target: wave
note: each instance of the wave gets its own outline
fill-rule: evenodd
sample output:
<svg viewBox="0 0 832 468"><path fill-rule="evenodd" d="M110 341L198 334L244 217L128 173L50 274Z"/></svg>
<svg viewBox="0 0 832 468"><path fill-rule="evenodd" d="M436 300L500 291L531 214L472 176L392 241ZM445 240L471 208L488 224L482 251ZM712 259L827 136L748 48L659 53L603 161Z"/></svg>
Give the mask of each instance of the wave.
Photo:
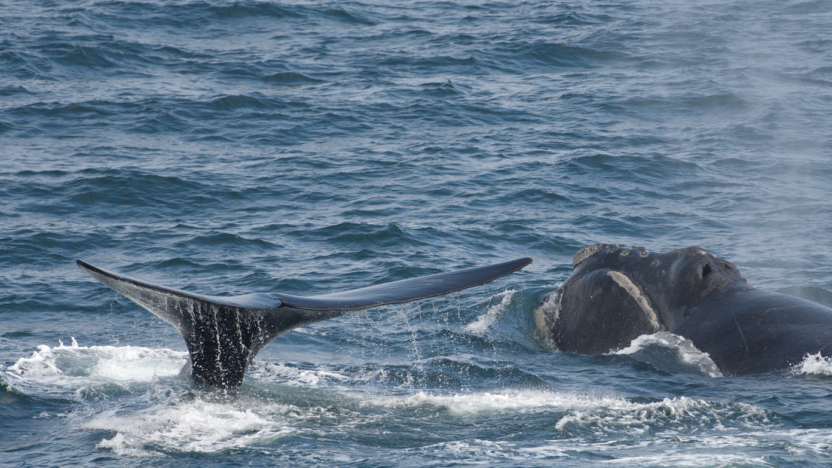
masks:
<svg viewBox="0 0 832 468"><path fill-rule="evenodd" d="M204 391L175 379L187 353L163 349L104 346L82 347L75 340L69 345L39 346L37 351L0 372L0 377L12 392L39 397L71 396L89 402L91 386L100 388L94 397L112 402L107 405L78 405L68 423L99 438L96 447L122 457L155 458L194 454L218 454L236 451L276 454L289 449L291 438L318 439L365 437L364 428L383 427L405 434L413 427L435 427L434 433L420 438L426 442L408 450L423 451L440 458L457 452L492 461L509 457L520 460L557 457L578 458L602 449L617 459L653 458L658 451L682 459L701 460L735 444L752 446L751 437L773 442L795 439L794 430L782 428L777 415L759 407L743 403L717 402L685 397L649 399L606 394L545 390L464 391L455 393L409 389L394 395L367 380L366 369L304 369L289 365L255 362L251 370L253 381L237 392ZM472 440L458 438L465 427L478 429L499 422L495 435L522 431L526 424L550 427L551 438L530 444L506 445L501 437ZM803 430L800 445L813 451L832 437L828 430ZM657 447L650 455L639 454L629 442L635 438ZM686 440L687 451L673 451L679 440ZM597 440L613 438L625 443L611 446ZM503 299L514 294L506 291L494 296ZM634 350L644 348L635 342ZM658 462L645 459L646 465Z"/></svg>
<svg viewBox="0 0 832 468"><path fill-rule="evenodd" d="M362 427L371 427L382 420L392 425L423 424L452 418L457 426L476 425L485 418L513 415L525 418L538 416L553 419L553 437L585 437L588 433L619 435L635 432L650 432L659 439L697 432L703 423L729 429L766 430L773 426L767 411L749 405L715 403L682 397L641 404L618 397L591 396L556 392L508 391L451 395L436 395L424 392L403 396L357 395L343 394L309 398L310 402L274 401L266 398L248 397L227 401L209 401L202 399L187 401L165 400L142 412L108 412L96 415L81 425L83 430L115 432L102 440L96 447L111 450L119 455L150 457L180 453L219 453L234 449L266 450L288 437L338 437Z"/></svg>
<svg viewBox="0 0 832 468"><path fill-rule="evenodd" d="M317 84L325 82L319 79L311 78L303 74L295 72L278 72L264 77L263 80L270 83L278 85L295 86Z"/></svg>

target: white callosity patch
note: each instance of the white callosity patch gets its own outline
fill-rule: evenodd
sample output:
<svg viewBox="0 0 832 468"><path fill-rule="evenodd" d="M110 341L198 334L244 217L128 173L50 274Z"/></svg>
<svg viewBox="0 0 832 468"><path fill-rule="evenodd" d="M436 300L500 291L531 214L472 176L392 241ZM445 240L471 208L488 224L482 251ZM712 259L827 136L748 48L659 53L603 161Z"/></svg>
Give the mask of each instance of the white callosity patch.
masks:
<svg viewBox="0 0 832 468"><path fill-rule="evenodd" d="M602 244L597 244L582 248L576 253L573 259L573 269L584 260L589 257L609 246Z"/></svg>
<svg viewBox="0 0 832 468"><path fill-rule="evenodd" d="M536 327L540 335L545 346L550 349L556 351L560 351L552 336L552 328L558 320L562 305L563 291L558 284L558 289L545 297L542 304L536 308L533 315Z"/></svg>
<svg viewBox="0 0 832 468"><path fill-rule="evenodd" d="M491 325L506 311L514 295L518 291L510 289L499 293L492 297L501 298L500 302L491 306L487 309L486 313L480 316L473 322L464 327L465 331L478 335L481 335L486 332Z"/></svg>
<svg viewBox="0 0 832 468"><path fill-rule="evenodd" d="M653 309L648 298L644 294L639 287L634 284L626 275L616 271L611 271L607 274L632 297L636 301L655 331L662 329L662 326L656 313Z"/></svg>
<svg viewBox="0 0 832 468"><path fill-rule="evenodd" d="M638 360L647 362L659 368L672 371L689 372L715 377L722 377L723 375L708 354L701 351L690 341L683 337L669 332L657 332L659 333L642 335L633 340L629 346L610 354L629 355Z"/></svg>

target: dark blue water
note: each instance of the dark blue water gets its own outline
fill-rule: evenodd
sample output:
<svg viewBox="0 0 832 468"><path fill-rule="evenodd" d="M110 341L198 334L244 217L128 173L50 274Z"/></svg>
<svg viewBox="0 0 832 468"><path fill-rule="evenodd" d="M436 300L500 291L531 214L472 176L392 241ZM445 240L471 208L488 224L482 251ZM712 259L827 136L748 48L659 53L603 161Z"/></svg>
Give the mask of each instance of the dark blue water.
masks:
<svg viewBox="0 0 832 468"><path fill-rule="evenodd" d="M226 466L280 464L299 466L453 466L475 464L510 466L829 466L832 453L832 363L815 358L773 376L721 377L702 354L672 336L644 337L615 355L590 357L550 352L533 322L534 304L569 275L573 253L588 243L613 242L658 250L698 245L736 264L752 285L824 300L832 289L832 4L824 1L658 2L346 2L92 1L0 1L0 464L11 466ZM337 291L522 257L534 257L532 266L489 285L409 305L382 308L317 324L283 335L261 352L239 393L207 392L176 376L186 357L184 343L174 329L80 272L75 258L171 287L216 295L269 291L308 294Z"/></svg>

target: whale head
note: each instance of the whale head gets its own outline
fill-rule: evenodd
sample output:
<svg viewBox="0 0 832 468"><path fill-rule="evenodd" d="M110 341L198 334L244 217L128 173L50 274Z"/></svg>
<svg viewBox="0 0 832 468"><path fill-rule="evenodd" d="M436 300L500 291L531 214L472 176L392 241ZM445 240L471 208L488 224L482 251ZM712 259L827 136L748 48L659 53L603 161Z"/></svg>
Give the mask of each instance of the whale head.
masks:
<svg viewBox="0 0 832 468"><path fill-rule="evenodd" d="M698 247L691 247L664 252L650 252L642 247L629 248L612 244L596 244L581 249L574 257L572 274L557 291L543 299L538 310L537 322L551 338L555 347L584 354L597 354L628 346L632 340L641 335L664 330L673 332L698 310L699 303L711 295L750 287L734 265L729 262L715 257Z"/></svg>
<svg viewBox="0 0 832 468"><path fill-rule="evenodd" d="M712 255L700 247L689 247L663 252L650 252L642 247L627 248L619 245L597 244L581 249L573 258L573 273L564 284L564 289L587 274L601 270L609 270L616 278L622 275L638 289L629 292L642 294L652 307L665 330L673 331L696 310L699 303L712 293L724 293L730 290L748 288L748 284L735 265Z"/></svg>

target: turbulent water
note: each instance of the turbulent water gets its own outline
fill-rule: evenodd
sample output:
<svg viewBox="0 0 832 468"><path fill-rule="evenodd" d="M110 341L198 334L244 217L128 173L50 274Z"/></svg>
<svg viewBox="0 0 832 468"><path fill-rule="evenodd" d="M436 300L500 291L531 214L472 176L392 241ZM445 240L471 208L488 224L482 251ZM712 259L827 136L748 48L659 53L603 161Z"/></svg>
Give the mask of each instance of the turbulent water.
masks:
<svg viewBox="0 0 832 468"><path fill-rule="evenodd" d="M20 1L0 0L0 466L227 466L279 464L297 466L829 466L832 454L832 362L815 355L789 370L770 375L726 377L689 342L670 334L642 337L615 354L589 357L549 351L533 320L536 302L569 276L573 254L584 245L607 241L659 250L697 245L736 264L752 285L829 303L832 289L832 3L826 1L652 2L312 2L152 0ZM276 291L302 295L339 291L528 256L535 260L524 271L458 294L336 318L282 335L259 354L239 392L200 390L178 374L188 355L176 330L79 271L75 258L174 288L215 295Z"/></svg>

